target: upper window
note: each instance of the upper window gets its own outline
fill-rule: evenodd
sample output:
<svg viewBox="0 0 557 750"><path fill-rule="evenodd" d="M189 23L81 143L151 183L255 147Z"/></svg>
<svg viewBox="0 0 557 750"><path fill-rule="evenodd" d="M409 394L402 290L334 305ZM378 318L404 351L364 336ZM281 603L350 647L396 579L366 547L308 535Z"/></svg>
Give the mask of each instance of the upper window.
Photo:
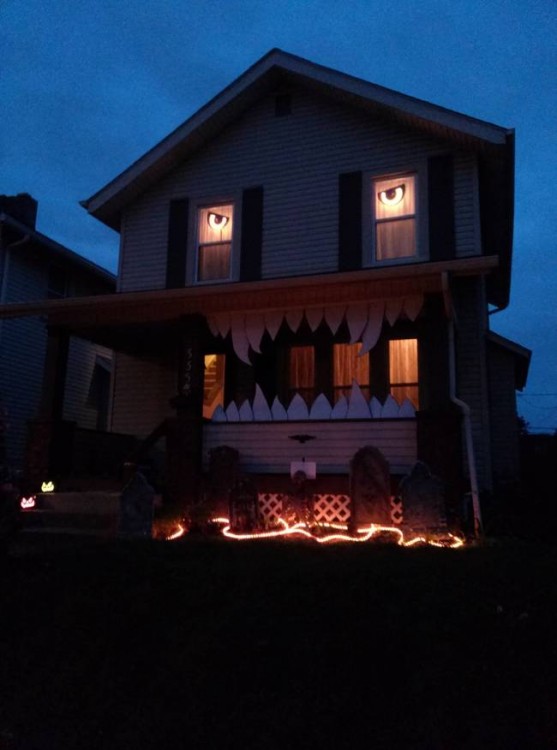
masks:
<svg viewBox="0 0 557 750"><path fill-rule="evenodd" d="M234 204L227 203L202 207L198 208L197 223L197 248L196 281L220 281L232 279L232 244L234 225Z"/></svg>
<svg viewBox="0 0 557 750"><path fill-rule="evenodd" d="M48 269L47 294L47 299L56 299L66 297L68 282L66 270L58 265L51 264Z"/></svg>
<svg viewBox="0 0 557 750"><path fill-rule="evenodd" d="M377 179L372 182L372 198L373 212L375 261L379 262L392 261L415 257L417 253L417 236L416 215L417 197L416 193L417 181L415 174L405 174L392 177Z"/></svg>

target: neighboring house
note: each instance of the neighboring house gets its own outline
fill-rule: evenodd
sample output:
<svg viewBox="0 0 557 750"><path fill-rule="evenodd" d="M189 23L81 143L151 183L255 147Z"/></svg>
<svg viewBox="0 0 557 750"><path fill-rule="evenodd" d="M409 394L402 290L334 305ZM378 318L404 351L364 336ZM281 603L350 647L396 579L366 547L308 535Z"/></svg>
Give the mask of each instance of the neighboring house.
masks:
<svg viewBox="0 0 557 750"><path fill-rule="evenodd" d="M48 307L49 321L60 329L105 344L117 351L112 410L112 430L141 437L166 435L169 493L183 500L196 498L211 449L225 444L239 450L241 468L252 475L262 492L280 492L289 481L290 461L305 458L317 461L317 492L346 494L350 459L364 445L376 445L389 461L394 484L420 458L445 479L455 504L469 487L474 495L516 477L515 389L524 386L530 352L490 332L488 312L503 309L509 302L514 190L514 132L331 70L278 50L272 50L158 145L83 204L89 213L122 235L117 294L97 306L79 299ZM304 445L290 438L301 433L314 438ZM54 358L46 382L57 380Z"/></svg>
<svg viewBox="0 0 557 750"><path fill-rule="evenodd" d="M115 287L115 276L35 230L38 203L28 194L15 196L0 196L0 302L2 306L55 299L111 293ZM3 435L5 455L0 460L14 469L22 469L27 439L28 422L38 416L47 343L46 319L43 315L0 321L0 398L4 413L5 430ZM65 396L63 400L63 418L84 428L106 429L109 403L112 353L103 346L75 338L69 343Z"/></svg>

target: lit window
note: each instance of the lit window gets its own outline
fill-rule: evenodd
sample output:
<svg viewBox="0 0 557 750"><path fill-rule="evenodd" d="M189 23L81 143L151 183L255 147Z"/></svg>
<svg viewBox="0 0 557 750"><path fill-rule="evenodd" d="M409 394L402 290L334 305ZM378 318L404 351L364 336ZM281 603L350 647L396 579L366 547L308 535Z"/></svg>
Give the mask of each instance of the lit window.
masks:
<svg viewBox="0 0 557 750"><path fill-rule="evenodd" d="M418 389L418 346L417 339L398 339L389 341L389 368L390 390L391 394L400 404L406 397L412 402L415 408L419 408Z"/></svg>
<svg viewBox="0 0 557 750"><path fill-rule="evenodd" d="M357 355L362 345L357 344L334 344L333 351L333 376L334 398L335 403L342 395L349 397L353 382L356 381L366 396L369 398L370 371L368 354L361 357Z"/></svg>
<svg viewBox="0 0 557 750"><path fill-rule="evenodd" d="M291 396L298 392L308 404L312 403L314 396L315 374L315 364L314 347L310 346L296 346L289 349L289 373L290 395Z"/></svg>
<svg viewBox="0 0 557 750"><path fill-rule="evenodd" d="M374 229L375 259L379 261L387 261L412 257L416 255L416 175L400 175L395 177L377 180L373 182Z"/></svg>
<svg viewBox="0 0 557 750"><path fill-rule="evenodd" d="M232 203L198 208L197 236L198 242L197 265L196 277L198 281L216 281L227 280L231 278L232 243L234 219L234 207Z"/></svg>
<svg viewBox="0 0 557 750"><path fill-rule="evenodd" d="M203 402L203 416L208 419L212 418L213 413L217 406L224 406L225 363L225 354L208 354L204 356L204 379Z"/></svg>

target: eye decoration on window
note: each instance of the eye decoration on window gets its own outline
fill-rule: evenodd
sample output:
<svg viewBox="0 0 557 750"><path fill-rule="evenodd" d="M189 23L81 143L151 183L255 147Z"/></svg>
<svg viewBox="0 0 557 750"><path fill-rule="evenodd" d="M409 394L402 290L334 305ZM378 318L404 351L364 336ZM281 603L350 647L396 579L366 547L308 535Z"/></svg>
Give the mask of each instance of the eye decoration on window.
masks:
<svg viewBox="0 0 557 750"><path fill-rule="evenodd" d="M405 185L403 182L402 184L380 191L378 194L379 199L384 205L391 206L399 204L402 200L404 196L405 192Z"/></svg>
<svg viewBox="0 0 557 750"><path fill-rule="evenodd" d="M417 198L417 179L415 174L408 174L382 178L374 181L373 187L374 241L374 256L376 261L380 262L415 257L417 253L416 216Z"/></svg>
<svg viewBox="0 0 557 750"><path fill-rule="evenodd" d="M207 217L207 221L209 226L212 230L217 231L224 229L231 219L227 216L214 212L209 212Z"/></svg>

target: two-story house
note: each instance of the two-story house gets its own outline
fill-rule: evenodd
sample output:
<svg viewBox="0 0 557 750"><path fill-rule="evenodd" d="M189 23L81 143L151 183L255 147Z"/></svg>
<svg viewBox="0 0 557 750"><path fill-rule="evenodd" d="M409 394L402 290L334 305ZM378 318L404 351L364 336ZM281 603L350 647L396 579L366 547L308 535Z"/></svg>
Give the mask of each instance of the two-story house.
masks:
<svg viewBox="0 0 557 750"><path fill-rule="evenodd" d="M26 193L14 196L0 195L0 306L43 304L45 300L62 300L77 296L105 295L114 292L116 279L112 274L38 231L36 227L38 202ZM38 313L34 316L0 320L0 402L2 409L2 443L0 463L16 470L23 469L29 422L36 418L40 406L47 341L46 317ZM107 426L113 353L100 345L75 338L68 344L65 392L60 397L60 412L63 419L84 429L104 430Z"/></svg>
<svg viewBox="0 0 557 750"><path fill-rule="evenodd" d="M515 389L524 386L530 352L490 332L488 315L509 303L514 191L514 132L381 87L273 49L144 156L83 204L89 213L121 234L121 250L117 294L101 303L78 300L48 306L51 331L67 331L105 344L117 351L112 406L112 429L141 437L166 436L169 493L184 500L196 497L212 449L225 444L238 450L241 468L252 475L261 492L280 492L288 482L291 462L304 458L315 462L317 493L347 494L350 459L361 446L374 445L387 457L394 482L420 458L445 480L454 504L469 490L478 515L478 494L514 477L517 464ZM56 382L55 356L47 367L46 383ZM301 444L294 435L308 435L313 439Z"/></svg>

